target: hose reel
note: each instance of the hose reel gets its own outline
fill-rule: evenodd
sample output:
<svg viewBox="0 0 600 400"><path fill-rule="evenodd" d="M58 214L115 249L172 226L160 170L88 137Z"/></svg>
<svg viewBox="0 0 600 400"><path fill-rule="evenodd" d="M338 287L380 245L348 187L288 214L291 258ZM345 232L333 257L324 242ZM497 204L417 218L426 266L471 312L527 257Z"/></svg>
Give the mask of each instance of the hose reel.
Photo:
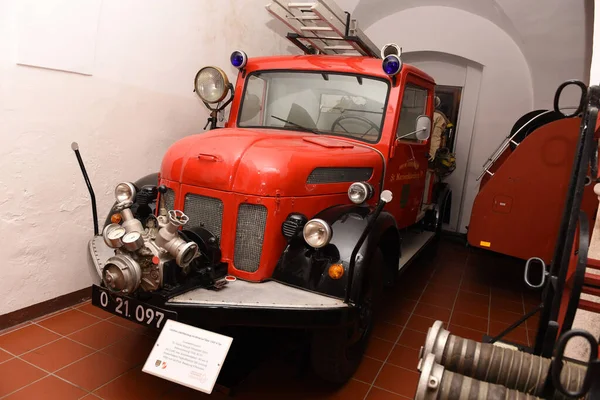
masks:
<svg viewBox="0 0 600 400"><path fill-rule="evenodd" d="M439 399L450 400L493 399L528 400L541 399L537 397L515 390L510 389L502 385L482 381L449 371L439 364L435 362L435 355L429 353L425 358L420 361L419 366L422 372L417 387L417 392L414 400L435 400Z"/></svg>
<svg viewBox="0 0 600 400"><path fill-rule="evenodd" d="M568 399L586 397L593 400L600 389L600 363L597 359L597 351L598 344L587 332L571 331L561 337L555 359L546 358L516 350L487 343L482 343L452 335L448 330L444 329L442 321L436 321L428 331L425 343L420 352L418 368L421 374L417 389L416 399L456 400L469 399L535 399L539 398ZM593 351L587 366L563 360L565 344L571 337L585 335L589 343L596 351Z"/></svg>

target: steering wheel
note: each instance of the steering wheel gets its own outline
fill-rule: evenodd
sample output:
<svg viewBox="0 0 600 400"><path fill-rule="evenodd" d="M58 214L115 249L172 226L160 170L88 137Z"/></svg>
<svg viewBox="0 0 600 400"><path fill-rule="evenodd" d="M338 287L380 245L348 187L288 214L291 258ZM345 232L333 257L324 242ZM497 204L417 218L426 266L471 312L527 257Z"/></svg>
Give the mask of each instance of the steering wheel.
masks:
<svg viewBox="0 0 600 400"><path fill-rule="evenodd" d="M331 131L335 131L336 124L345 132L352 135L352 132L350 132L341 125L341 122L348 119L355 119L360 121L370 126L368 130L358 137L363 138L372 130L376 131L378 136L380 133L379 127L375 123L368 119L368 118L356 115L342 115L336 119L333 123L331 127Z"/></svg>

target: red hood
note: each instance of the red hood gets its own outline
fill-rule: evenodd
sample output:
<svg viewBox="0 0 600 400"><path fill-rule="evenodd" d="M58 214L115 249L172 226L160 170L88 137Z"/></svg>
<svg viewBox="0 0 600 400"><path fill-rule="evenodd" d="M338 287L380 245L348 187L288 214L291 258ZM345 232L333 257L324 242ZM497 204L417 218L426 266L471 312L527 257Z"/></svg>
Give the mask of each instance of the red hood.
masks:
<svg viewBox="0 0 600 400"><path fill-rule="evenodd" d="M163 179L201 187L244 194L267 196L301 196L343 192L347 190L349 183L331 184L307 184L307 178L316 167L369 167L374 169L370 181L376 188L381 178L382 158L376 151L368 147L340 139L310 134L268 129L260 130L225 128L184 138L171 146L164 157L161 168L161 175Z"/></svg>

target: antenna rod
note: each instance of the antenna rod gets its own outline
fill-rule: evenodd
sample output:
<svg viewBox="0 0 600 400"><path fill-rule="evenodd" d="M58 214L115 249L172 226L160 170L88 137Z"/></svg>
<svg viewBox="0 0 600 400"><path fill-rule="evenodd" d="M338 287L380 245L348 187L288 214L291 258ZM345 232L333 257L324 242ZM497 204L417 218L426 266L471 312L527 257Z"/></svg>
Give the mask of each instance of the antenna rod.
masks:
<svg viewBox="0 0 600 400"><path fill-rule="evenodd" d="M79 151L79 147L77 142L72 142L71 147L75 154L78 162L85 182L91 197L92 208L94 228L94 234L96 237L99 233L96 200L95 195L90 181L87 173L82 159Z"/></svg>

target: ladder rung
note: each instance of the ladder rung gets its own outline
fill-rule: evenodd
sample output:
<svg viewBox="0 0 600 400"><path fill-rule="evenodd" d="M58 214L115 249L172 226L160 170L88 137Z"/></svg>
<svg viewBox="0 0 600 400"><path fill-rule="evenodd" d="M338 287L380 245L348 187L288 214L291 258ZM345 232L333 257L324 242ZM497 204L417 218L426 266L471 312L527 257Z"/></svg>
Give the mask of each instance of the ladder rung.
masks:
<svg viewBox="0 0 600 400"><path fill-rule="evenodd" d="M587 263L587 267L592 268L590 269L600 270L600 260L592 259L593 258L588 258Z"/></svg>
<svg viewBox="0 0 600 400"><path fill-rule="evenodd" d="M335 45L331 46L325 46L324 48L327 50L354 50L356 49L352 46L346 45Z"/></svg>
<svg viewBox="0 0 600 400"><path fill-rule="evenodd" d="M303 35L303 32L301 32L301 27L304 26L302 22L294 19L289 19L290 13L282 4L280 1L274 0L274 2L266 6L268 12L287 26L295 33L299 35ZM322 53L325 51L321 48L326 45L320 38L313 38L305 40L309 43L320 52Z"/></svg>
<svg viewBox="0 0 600 400"><path fill-rule="evenodd" d="M597 274L585 273L584 280L584 285L591 286L600 287L600 275Z"/></svg>
<svg viewBox="0 0 600 400"><path fill-rule="evenodd" d="M300 28L303 31L325 31L329 32L334 30L330 27L311 26L305 26Z"/></svg>
<svg viewBox="0 0 600 400"><path fill-rule="evenodd" d="M591 301L583 299L580 299L579 302L578 309L580 309L591 312L596 313L600 313L600 303L598 303Z"/></svg>
<svg viewBox="0 0 600 400"><path fill-rule="evenodd" d="M326 41L326 40L337 41L345 41L344 39L339 37L333 36L317 36L316 33L314 37L303 37L306 39L312 39Z"/></svg>
<svg viewBox="0 0 600 400"><path fill-rule="evenodd" d="M311 21L320 20L322 19L318 16L291 16L287 18L290 19L295 19L301 21Z"/></svg>
<svg viewBox="0 0 600 400"><path fill-rule="evenodd" d="M288 8L306 9L310 9L315 7L318 4L316 3L288 3Z"/></svg>
<svg viewBox="0 0 600 400"><path fill-rule="evenodd" d="M583 286L582 289L582 293L600 297L600 288L598 288L590 286Z"/></svg>

